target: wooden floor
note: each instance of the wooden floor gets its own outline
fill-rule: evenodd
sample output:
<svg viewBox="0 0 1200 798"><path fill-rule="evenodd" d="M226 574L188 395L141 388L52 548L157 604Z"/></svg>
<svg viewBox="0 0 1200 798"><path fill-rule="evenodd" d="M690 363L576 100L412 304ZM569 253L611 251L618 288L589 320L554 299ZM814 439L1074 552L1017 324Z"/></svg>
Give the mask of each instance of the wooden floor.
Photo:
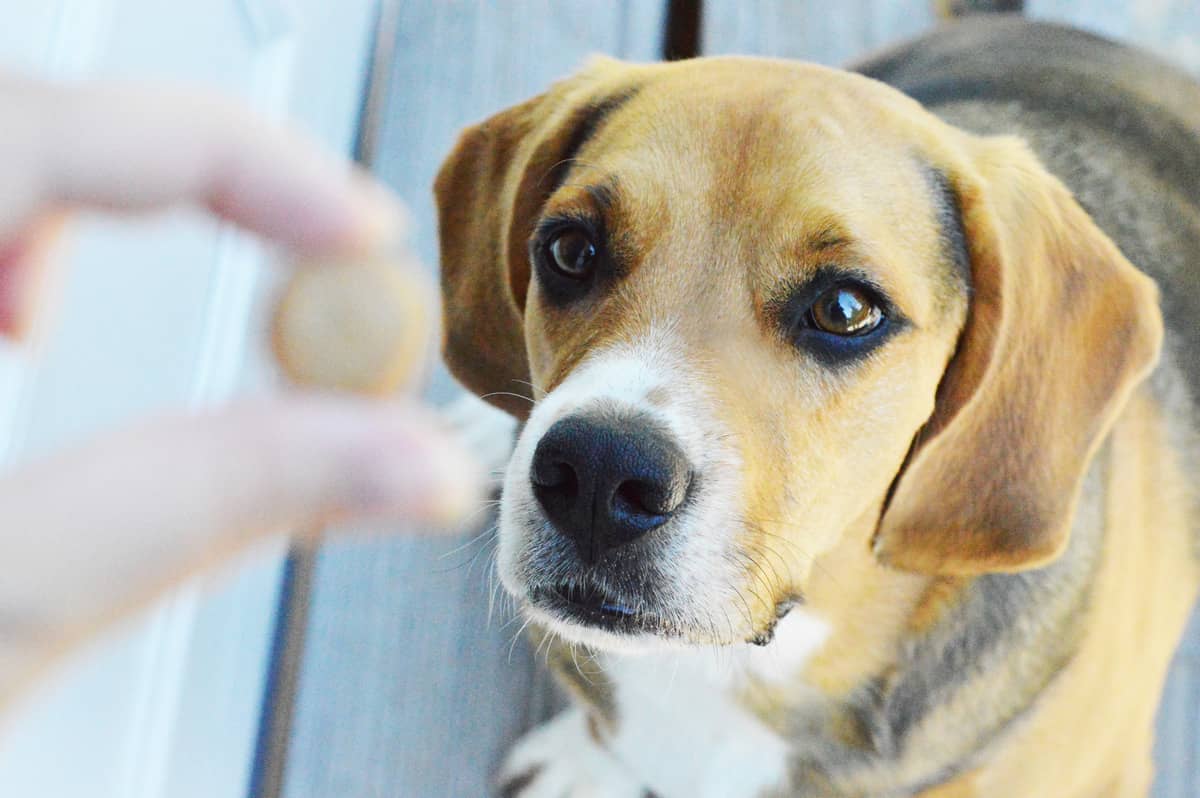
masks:
<svg viewBox="0 0 1200 798"><path fill-rule="evenodd" d="M492 524L484 518L455 539L396 536L328 545L317 557L305 645L282 793L287 798L484 796L502 751L524 730L547 714L554 703L545 679L508 618L488 616L490 546L468 541ZM415 212L418 249L428 263L436 264L435 225L429 185L460 127L538 92L597 51L632 60L657 60L661 49L665 4L652 0L596 0L481 2L396 2L395 45L383 115L374 136L377 173L397 189ZM704 53L753 53L841 64L873 48L922 31L934 23L927 3L870 1L709 0L704 6L702 45ZM1126 2L1039 1L1026 3L1029 15L1073 22L1150 47L1200 74L1200 5L1193 0ZM1200 735L1200 649L1193 634L1181 653L1161 714L1159 798L1185 798L1199 794L1196 748ZM457 390L443 374L433 389L433 399L446 402Z"/></svg>

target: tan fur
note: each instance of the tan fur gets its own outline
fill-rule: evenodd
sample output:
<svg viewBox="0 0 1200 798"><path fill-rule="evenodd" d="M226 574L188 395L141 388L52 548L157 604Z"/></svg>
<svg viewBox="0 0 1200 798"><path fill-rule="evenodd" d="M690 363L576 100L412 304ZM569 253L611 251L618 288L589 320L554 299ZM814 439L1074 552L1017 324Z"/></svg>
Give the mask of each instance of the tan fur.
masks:
<svg viewBox="0 0 1200 798"><path fill-rule="evenodd" d="M803 682L836 701L890 669L904 644L943 619L980 573L1018 571L1048 563L1064 550L1087 469L1107 436L1103 518L1106 542L1076 654L1031 712L971 770L923 793L930 798L1131 795L1145 791L1153 714L1163 677L1200 579L1189 549L1183 479L1148 394L1127 400L1156 360L1162 332L1154 285L1129 263L1023 145L1011 139L980 139L945 125L899 93L860 77L812 66L743 59L718 59L673 65L629 66L603 60L542 96L467 131L438 177L449 365L477 393L551 391L588 355L667 325L743 461L742 528L736 532L748 563L742 591L753 627L768 628L777 602L798 593L834 632L806 669ZM767 316L775 287L833 261L866 269L914 322L876 354L836 375L814 367L771 331ZM538 217L551 212L596 212L588 186L610 185L619 199L608 223L628 271L613 291L581 308L555 306L530 277L525 243ZM956 287L923 164L943 172L959 195L975 290L969 310ZM557 164L577 109L633 88L638 91L580 152L565 184L548 196L536 189ZM745 695L769 723L786 724L787 689L765 688ZM1024 695L990 695L997 685L981 682L968 699L1004 710ZM846 745L856 745L854 725L834 714L828 732ZM1013 652L1014 667L1049 667L1036 652ZM492 399L517 414L526 403ZM927 744L957 745L950 737L929 737Z"/></svg>
<svg viewBox="0 0 1200 798"><path fill-rule="evenodd" d="M1111 435L1105 464L1108 487L1105 514L1108 544L1092 594L1084 640L1077 655L1039 706L1036 717L1007 744L977 776L978 796L1141 796L1147 794L1153 773L1150 757L1156 706L1178 638L1192 606L1199 576L1196 560L1188 555L1192 522L1184 513L1187 485L1153 400L1143 392L1130 402Z"/></svg>

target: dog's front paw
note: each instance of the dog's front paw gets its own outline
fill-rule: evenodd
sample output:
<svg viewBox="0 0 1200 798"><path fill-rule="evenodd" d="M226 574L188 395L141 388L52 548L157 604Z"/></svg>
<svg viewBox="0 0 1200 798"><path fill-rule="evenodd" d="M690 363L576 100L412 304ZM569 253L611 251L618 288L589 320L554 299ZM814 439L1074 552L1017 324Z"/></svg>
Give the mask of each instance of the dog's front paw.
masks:
<svg viewBox="0 0 1200 798"><path fill-rule="evenodd" d="M599 746L589 733L584 713L578 709L569 709L523 737L509 754L501 770L499 794L503 798L649 798L654 795L623 769L621 763Z"/></svg>

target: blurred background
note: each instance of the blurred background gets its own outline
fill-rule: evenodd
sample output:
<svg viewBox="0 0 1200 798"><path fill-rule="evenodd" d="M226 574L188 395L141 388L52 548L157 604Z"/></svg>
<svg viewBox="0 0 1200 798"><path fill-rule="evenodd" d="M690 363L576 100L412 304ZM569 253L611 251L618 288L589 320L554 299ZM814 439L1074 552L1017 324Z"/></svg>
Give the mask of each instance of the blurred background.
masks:
<svg viewBox="0 0 1200 798"><path fill-rule="evenodd" d="M525 729L551 713L559 701L508 617L488 617L490 549L473 539L492 522L483 518L455 538L368 537L289 554L281 540L234 570L187 586L63 666L25 705L0 744L0 796L93 796L97 798L483 796L503 750ZM265 114L302 126L329 146L363 161L397 190L415 212L417 248L431 269L437 264L430 182L459 128L540 91L597 51L639 62L699 54L744 53L804 59L835 65L938 24L938 13L970 2L907 0L514 0L507 2L360 0L0 0L0 68L55 78L128 77L196 81L234 94ZM39 320L31 349L0 351L0 461L6 466L150 411L201 406L272 387L261 322L278 277L271 253L252 240L184 211L147 220L78 219L64 267L62 301L53 318ZM1200 77L1200 4L1193 0L1028 0L1026 16L1067 22L1147 48ZM1158 798L1200 796L1200 631L1192 630L1179 654L1160 714ZM460 391L443 373L430 388L430 399L443 404Z"/></svg>

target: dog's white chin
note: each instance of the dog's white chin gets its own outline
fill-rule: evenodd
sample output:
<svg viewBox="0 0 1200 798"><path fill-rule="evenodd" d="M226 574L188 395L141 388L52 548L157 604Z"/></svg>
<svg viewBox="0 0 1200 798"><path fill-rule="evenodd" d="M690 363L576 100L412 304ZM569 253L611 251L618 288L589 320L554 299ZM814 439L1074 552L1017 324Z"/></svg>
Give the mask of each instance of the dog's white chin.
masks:
<svg viewBox="0 0 1200 798"><path fill-rule="evenodd" d="M617 632L564 620L553 615L534 605L527 604L523 610L526 617L567 643L578 644L597 651L624 654L649 654L690 649L694 646L679 638L670 638L650 633L629 633Z"/></svg>

